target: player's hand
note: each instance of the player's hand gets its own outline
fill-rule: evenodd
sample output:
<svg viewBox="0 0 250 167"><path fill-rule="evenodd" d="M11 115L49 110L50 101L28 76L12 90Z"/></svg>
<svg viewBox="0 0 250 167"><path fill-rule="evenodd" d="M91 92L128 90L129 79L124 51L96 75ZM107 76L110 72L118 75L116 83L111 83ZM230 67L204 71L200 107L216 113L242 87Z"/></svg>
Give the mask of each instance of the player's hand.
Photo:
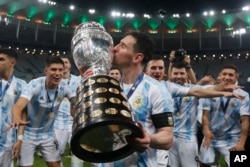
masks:
<svg viewBox="0 0 250 167"><path fill-rule="evenodd" d="M174 60L175 56L175 51L171 51L169 58L169 61L172 62Z"/></svg>
<svg viewBox="0 0 250 167"><path fill-rule="evenodd" d="M236 145L237 146L232 146L234 147L230 148L230 151L244 151L244 149L245 151L244 146Z"/></svg>
<svg viewBox="0 0 250 167"><path fill-rule="evenodd" d="M228 91L232 92L233 90L245 88L243 86L232 84L225 83L221 83L222 87L223 87L223 91Z"/></svg>
<svg viewBox="0 0 250 167"><path fill-rule="evenodd" d="M237 98L241 100L244 100L245 96L242 95L237 93L229 92L224 92L224 96L227 97L233 98Z"/></svg>
<svg viewBox="0 0 250 167"><path fill-rule="evenodd" d="M12 121L14 122L10 124L6 129L6 131L10 131L9 130L18 126L20 126L30 124L30 121L24 121L20 119L21 120Z"/></svg>
<svg viewBox="0 0 250 167"><path fill-rule="evenodd" d="M143 137L141 138L137 137L127 136L126 139L129 145L137 151L141 153L148 149L150 145L150 139L149 135L146 130L145 130L140 122L138 122L138 124L142 131L143 135Z"/></svg>
<svg viewBox="0 0 250 167"><path fill-rule="evenodd" d="M184 58L184 62L186 62L186 64L190 66L191 62L190 56L189 55L185 55Z"/></svg>
<svg viewBox="0 0 250 167"><path fill-rule="evenodd" d="M20 157L21 145L22 141L21 140L17 140L17 141L14 145L13 149L12 150L12 159L18 159Z"/></svg>
<svg viewBox="0 0 250 167"><path fill-rule="evenodd" d="M89 68L91 69L87 69L82 75L83 79L85 79L94 75L94 73L93 69Z"/></svg>
<svg viewBox="0 0 250 167"><path fill-rule="evenodd" d="M211 140L214 139L214 136L212 132L210 131L206 131L208 132L204 132L204 138L205 136L203 144L204 147L209 147L211 143Z"/></svg>

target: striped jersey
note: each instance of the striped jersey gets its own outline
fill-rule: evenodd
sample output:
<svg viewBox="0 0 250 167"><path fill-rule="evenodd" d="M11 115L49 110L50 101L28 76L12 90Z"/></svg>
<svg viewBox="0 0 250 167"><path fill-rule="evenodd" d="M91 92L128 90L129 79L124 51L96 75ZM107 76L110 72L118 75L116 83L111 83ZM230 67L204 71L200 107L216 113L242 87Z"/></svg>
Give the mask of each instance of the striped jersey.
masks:
<svg viewBox="0 0 250 167"><path fill-rule="evenodd" d="M235 143L237 143L240 137L241 129L241 124L240 117L244 115L250 115L249 106L250 105L249 100L249 94L243 90L241 89L237 89L233 91L246 97L242 100L235 98L220 97L205 99L203 103L202 108L204 110L209 110L209 126L211 131L214 135L215 137L211 142L211 146L214 147L222 147L229 146Z"/></svg>
<svg viewBox="0 0 250 167"><path fill-rule="evenodd" d="M57 114L55 118L54 124L54 128L56 129L67 130L71 131L73 122L73 118L70 113L70 103L68 99L68 98L65 97L61 103ZM62 82L63 82L74 92L76 92L76 90L81 80L81 78L80 76L76 76L71 74L69 78L67 79L63 79Z"/></svg>
<svg viewBox="0 0 250 167"><path fill-rule="evenodd" d="M55 116L56 116L60 104L66 95L69 99L75 96L75 93L71 91L68 86L64 82L60 82L57 89L51 90L47 90L45 86L46 78L47 77L39 77L39 78L31 80L27 85L27 86L23 91L21 95L21 97L23 97L29 100L29 102L27 106L28 117L28 121L30 121L30 124L26 125L24 133L24 137L25 139L36 140L40 140L49 138L53 136L53 125L55 117L50 117L50 114L53 112Z"/></svg>
<svg viewBox="0 0 250 167"><path fill-rule="evenodd" d="M154 125L151 118L152 115L167 112L173 112L173 104L171 96L167 89L161 84L156 80L146 75L144 75L142 80L131 96L128 100L135 114L137 121L140 121L143 125L147 132L151 134L156 133L157 130ZM126 166L135 167L157 167L156 149L152 148L148 148L144 153L140 153L136 152L129 156L121 160L116 161L111 163L104 163L98 165L101 167L128 167ZM126 95L128 93L133 85L129 85L123 84L123 88Z"/></svg>
<svg viewBox="0 0 250 167"><path fill-rule="evenodd" d="M12 82L3 96L0 102L0 148L0 153L7 149L11 148L16 141L16 129L12 129L9 131L4 130L12 123L12 116L11 111L12 113L12 108L15 103L21 94L21 93L23 89L26 85L26 83L25 81L20 79L13 76ZM7 81L3 80L2 81L2 90L0 91L4 92L5 86L6 88Z"/></svg>
<svg viewBox="0 0 250 167"><path fill-rule="evenodd" d="M173 113L174 121L174 134L175 138L180 138L187 141L194 141L196 137L197 129L197 114L198 98L197 98L193 96L186 96L190 88L201 88L201 86L200 85L186 84L184 86L167 81L165 82L166 84L168 89L172 95L172 97L174 101L174 115Z"/></svg>

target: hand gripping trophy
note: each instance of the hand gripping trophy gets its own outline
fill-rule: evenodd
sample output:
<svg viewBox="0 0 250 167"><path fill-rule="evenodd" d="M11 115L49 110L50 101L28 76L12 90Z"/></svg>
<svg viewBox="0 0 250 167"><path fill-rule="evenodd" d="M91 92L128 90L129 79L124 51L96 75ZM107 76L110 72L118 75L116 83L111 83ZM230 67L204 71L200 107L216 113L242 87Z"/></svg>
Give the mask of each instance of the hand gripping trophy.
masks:
<svg viewBox="0 0 250 167"><path fill-rule="evenodd" d="M74 118L72 139L71 140L71 146L72 152L79 158L91 162L109 162L121 159L133 153L134 151L129 145L126 140L126 136L131 135L138 137L142 136L142 133L140 129L136 124L134 115L128 102L126 96L122 90L119 81L109 76L108 73L111 67L113 42L112 37L108 34L103 26L96 22L87 22L79 25L75 31L71 43L71 47L73 58L78 69L82 68L85 70L91 69L94 74L84 80L78 88L76 98L77 99Z"/></svg>

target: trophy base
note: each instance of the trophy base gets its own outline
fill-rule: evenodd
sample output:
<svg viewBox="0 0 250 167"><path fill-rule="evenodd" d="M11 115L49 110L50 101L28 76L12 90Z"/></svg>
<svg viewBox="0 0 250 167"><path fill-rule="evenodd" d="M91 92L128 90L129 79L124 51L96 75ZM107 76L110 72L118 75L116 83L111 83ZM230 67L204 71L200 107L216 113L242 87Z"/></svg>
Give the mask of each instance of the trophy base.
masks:
<svg viewBox="0 0 250 167"><path fill-rule="evenodd" d="M71 149L74 155L81 159L85 161L98 163L105 162L110 162L118 160L126 157L133 153L134 149L130 147L126 140L126 136L143 137L142 132L140 128L135 124L128 121L122 120L111 119L105 120L99 120L94 123L88 125L84 125L84 127L80 127L75 130L72 136L70 146L71 144Z"/></svg>

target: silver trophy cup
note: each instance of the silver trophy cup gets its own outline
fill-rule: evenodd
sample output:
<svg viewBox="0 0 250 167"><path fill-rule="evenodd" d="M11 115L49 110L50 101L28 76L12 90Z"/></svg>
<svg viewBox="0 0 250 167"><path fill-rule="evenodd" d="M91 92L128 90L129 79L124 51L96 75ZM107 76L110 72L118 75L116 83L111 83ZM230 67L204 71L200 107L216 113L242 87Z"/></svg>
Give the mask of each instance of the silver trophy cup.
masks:
<svg viewBox="0 0 250 167"><path fill-rule="evenodd" d="M109 162L121 159L133 153L134 151L126 141L126 136L142 137L142 133L140 129L136 124L136 120L125 95L120 86L119 81L107 75L111 67L113 42L112 37L108 34L103 26L95 22L85 22L87 23L80 24L76 30L72 39L71 47L73 58L78 69L83 68L86 70L92 68L94 75L84 79L82 83L78 88L76 98L77 99L73 127L73 132L70 145L73 153L79 158L91 162Z"/></svg>

